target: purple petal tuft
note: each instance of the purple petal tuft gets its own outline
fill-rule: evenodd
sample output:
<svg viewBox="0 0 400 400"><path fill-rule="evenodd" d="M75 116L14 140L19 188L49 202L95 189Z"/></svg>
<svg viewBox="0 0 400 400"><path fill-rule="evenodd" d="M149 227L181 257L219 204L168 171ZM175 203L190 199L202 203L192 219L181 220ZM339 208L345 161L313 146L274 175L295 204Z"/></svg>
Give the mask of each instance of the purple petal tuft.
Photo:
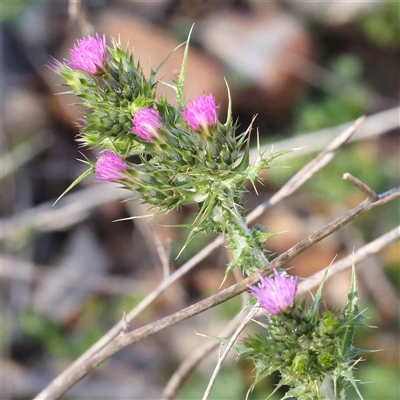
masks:
<svg viewBox="0 0 400 400"><path fill-rule="evenodd" d="M121 157L113 153L107 151L102 153L97 162L95 167L96 171L96 175L99 180L105 182L113 182L123 178L123 174L121 172L127 169L127 165L126 164Z"/></svg>
<svg viewBox="0 0 400 400"><path fill-rule="evenodd" d="M140 108L134 115L132 121L133 125L132 129L133 133L141 138L146 141L152 141L153 137L157 136L157 132L160 128L163 121L161 117L157 111L153 109L149 108Z"/></svg>
<svg viewBox="0 0 400 400"><path fill-rule="evenodd" d="M275 315L285 311L293 305L296 295L298 278L293 276L286 276L278 274L274 268L274 278L260 276L260 284L257 286L249 286L251 295L256 297L261 307L265 309L270 315Z"/></svg>
<svg viewBox="0 0 400 400"><path fill-rule="evenodd" d="M217 121L217 109L214 97L210 94L197 97L195 100L186 106L182 113L183 116L188 125L194 130L198 131L202 128L207 128L216 125Z"/></svg>
<svg viewBox="0 0 400 400"><path fill-rule="evenodd" d="M70 52L73 61L65 60L65 61L69 67L75 69L94 74L98 73L99 69L106 63L107 53L105 34L101 39L97 33L95 38L89 35L87 39L85 38L78 40Z"/></svg>

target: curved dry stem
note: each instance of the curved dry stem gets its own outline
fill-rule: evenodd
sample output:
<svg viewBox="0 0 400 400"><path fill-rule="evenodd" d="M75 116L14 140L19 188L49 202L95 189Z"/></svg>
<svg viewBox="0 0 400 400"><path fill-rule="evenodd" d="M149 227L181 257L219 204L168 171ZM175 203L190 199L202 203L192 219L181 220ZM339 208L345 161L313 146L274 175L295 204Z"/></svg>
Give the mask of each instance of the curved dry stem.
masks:
<svg viewBox="0 0 400 400"><path fill-rule="evenodd" d="M210 297L166 317L125 334L121 334L114 339L91 358L83 362L77 367L70 370L66 373L62 374L57 378L34 399L54 399L60 396L72 386L105 360L123 348L131 344L209 309L238 295L247 290L248 286L257 283L259 279L258 274L254 274L234 285ZM268 275L272 269L281 267L296 256L331 234L337 230L373 208L380 206L396 198L400 197L400 188L395 188L379 195L377 201L371 202L368 198L342 216L337 218L318 231L310 235L288 250L273 260L259 271L262 275Z"/></svg>
<svg viewBox="0 0 400 400"><path fill-rule="evenodd" d="M343 174L343 179L348 181L352 183L354 185L366 195L369 200L374 201L377 199L377 194L368 186L363 182L358 179L348 172Z"/></svg>

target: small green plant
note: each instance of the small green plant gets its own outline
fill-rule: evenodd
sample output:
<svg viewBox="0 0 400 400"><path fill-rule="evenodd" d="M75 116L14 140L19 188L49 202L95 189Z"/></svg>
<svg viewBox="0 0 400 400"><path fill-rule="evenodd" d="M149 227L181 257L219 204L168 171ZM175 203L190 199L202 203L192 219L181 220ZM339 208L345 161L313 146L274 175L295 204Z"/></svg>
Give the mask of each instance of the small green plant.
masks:
<svg viewBox="0 0 400 400"><path fill-rule="evenodd" d="M366 351L355 348L352 343L355 327L364 324L357 305L358 296L355 269L353 265L352 281L347 304L343 310L330 310L323 306L321 296L326 274L310 306L306 306L305 302L295 302L297 278L286 277L275 272L274 279L261 277L261 286L251 287L251 294L257 298L259 305L267 314L267 324L257 322L263 328L261 333L250 335L242 344L235 346L239 356L250 358L254 363L256 374L255 381L251 389L262 379L275 372L279 372L281 378L276 390L284 385L291 388L283 398L295 398L299 400L318 399L344 399L346 387L352 385L360 396L353 373L353 369L359 360L359 356Z"/></svg>

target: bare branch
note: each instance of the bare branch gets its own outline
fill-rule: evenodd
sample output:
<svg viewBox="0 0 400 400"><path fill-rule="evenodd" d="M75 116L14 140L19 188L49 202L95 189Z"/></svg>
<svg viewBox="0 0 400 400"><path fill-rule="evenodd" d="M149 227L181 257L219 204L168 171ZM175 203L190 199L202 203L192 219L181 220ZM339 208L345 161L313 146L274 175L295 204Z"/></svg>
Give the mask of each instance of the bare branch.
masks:
<svg viewBox="0 0 400 400"><path fill-rule="evenodd" d="M170 275L170 265L169 258L170 243L167 243L168 248L165 248L156 234L157 227L153 219L136 219L135 224L139 229L144 239L151 257L153 259L154 265L158 265L160 260L164 278ZM137 202L125 202L124 204L131 216L146 214L145 207L144 205Z"/></svg>
<svg viewBox="0 0 400 400"><path fill-rule="evenodd" d="M67 373L62 374L57 378L34 399L43 399L52 399L57 398L105 360L123 348L131 344L147 337L175 324L198 314L232 298L247 290L248 286L257 283L259 279L258 274L254 274L240 282L210 297L183 309L159 320L117 337L94 355L88 360L82 363L76 368L69 369ZM310 235L288 250L273 260L259 271L262 275L268 275L272 269L281 267L289 261L304 251L361 215L396 198L400 197L400 188L396 188L378 196L380 199L372 203L368 198L342 216L329 223L325 227Z"/></svg>
<svg viewBox="0 0 400 400"><path fill-rule="evenodd" d="M88 22L84 8L81 0L69 0L68 7L68 12L69 16L72 21L77 21L83 36L93 33L94 29L93 25Z"/></svg>
<svg viewBox="0 0 400 400"><path fill-rule="evenodd" d="M366 107L370 109L381 108L397 104L398 100L394 98L381 95L364 85L360 85L342 77L316 64L309 59L287 51L283 60L282 67L296 76L313 86L334 94L347 100L353 98L355 92L364 99Z"/></svg>
<svg viewBox="0 0 400 400"><path fill-rule="evenodd" d="M116 187L112 184L107 183L103 183L68 195L59 203L53 207L53 201L40 204L39 206L29 209L13 217L1 219L2 228L0 232L0 239L4 239L12 236L25 229L34 228L35 231L44 232L67 229L86 218L92 209L102 204L118 199L125 199L129 196L133 196L129 192Z"/></svg>
<svg viewBox="0 0 400 400"><path fill-rule="evenodd" d="M89 280L81 283L90 290L96 293L115 294L120 294L129 295L140 289L146 288L150 290L152 285L145 281L137 280L128 277L110 276L94 276ZM33 266L31 262L22 261L7 255L0 255L0 279L14 279L37 282L55 268L52 267L35 264ZM71 282L61 282L66 288Z"/></svg>
<svg viewBox="0 0 400 400"><path fill-rule="evenodd" d="M81 6L81 0L73 0L75 1L69 0L68 5L68 13L71 20L75 20L78 19Z"/></svg>

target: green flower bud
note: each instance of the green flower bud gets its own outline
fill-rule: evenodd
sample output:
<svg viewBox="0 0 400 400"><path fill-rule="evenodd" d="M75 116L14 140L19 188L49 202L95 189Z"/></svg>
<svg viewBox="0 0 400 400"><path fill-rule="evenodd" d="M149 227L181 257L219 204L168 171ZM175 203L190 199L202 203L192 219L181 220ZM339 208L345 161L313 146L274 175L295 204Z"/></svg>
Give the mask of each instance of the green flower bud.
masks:
<svg viewBox="0 0 400 400"><path fill-rule="evenodd" d="M115 121L114 121L110 119L105 117L100 120L100 122L103 128L104 127L109 129L111 128L115 125Z"/></svg>
<svg viewBox="0 0 400 400"><path fill-rule="evenodd" d="M331 334L335 332L339 325L339 321L337 317L330 311L326 310L323 315L319 322L318 327L318 331L322 333L323 334Z"/></svg>
<svg viewBox="0 0 400 400"><path fill-rule="evenodd" d="M125 98L131 101L133 97L133 93L132 90L129 86L125 86L123 90L123 94Z"/></svg>
<svg viewBox="0 0 400 400"><path fill-rule="evenodd" d="M128 122L130 125L128 126L131 126L131 119L127 114L119 114L118 117L118 122L122 125L126 124Z"/></svg>
<svg viewBox="0 0 400 400"><path fill-rule="evenodd" d="M225 147L222 149L221 154L221 162L222 162L228 165L231 165L232 161L232 159L235 159L235 156Z"/></svg>
<svg viewBox="0 0 400 400"><path fill-rule="evenodd" d="M326 372L327 371L333 369L337 363L336 362L336 355L331 353L324 352L324 353L318 355L317 358L322 370Z"/></svg>
<svg viewBox="0 0 400 400"><path fill-rule="evenodd" d="M114 120L115 120L119 117L119 113L117 111L111 110L109 112L109 117Z"/></svg>
<svg viewBox="0 0 400 400"><path fill-rule="evenodd" d="M306 354L302 353L299 353L295 355L295 356L292 363L292 369L299 375L304 373L307 371L308 363L308 358Z"/></svg>
<svg viewBox="0 0 400 400"><path fill-rule="evenodd" d="M118 83L115 79L111 74L104 74L102 78L106 84L108 86L114 90L116 90L118 87Z"/></svg>
<svg viewBox="0 0 400 400"><path fill-rule="evenodd" d="M111 135L115 135L123 131L123 127L119 124L114 124L114 125L110 131L110 133Z"/></svg>
<svg viewBox="0 0 400 400"><path fill-rule="evenodd" d="M119 99L118 95L114 92L110 92L105 96L107 96L107 100L112 103L114 104L118 104L119 100Z"/></svg>

